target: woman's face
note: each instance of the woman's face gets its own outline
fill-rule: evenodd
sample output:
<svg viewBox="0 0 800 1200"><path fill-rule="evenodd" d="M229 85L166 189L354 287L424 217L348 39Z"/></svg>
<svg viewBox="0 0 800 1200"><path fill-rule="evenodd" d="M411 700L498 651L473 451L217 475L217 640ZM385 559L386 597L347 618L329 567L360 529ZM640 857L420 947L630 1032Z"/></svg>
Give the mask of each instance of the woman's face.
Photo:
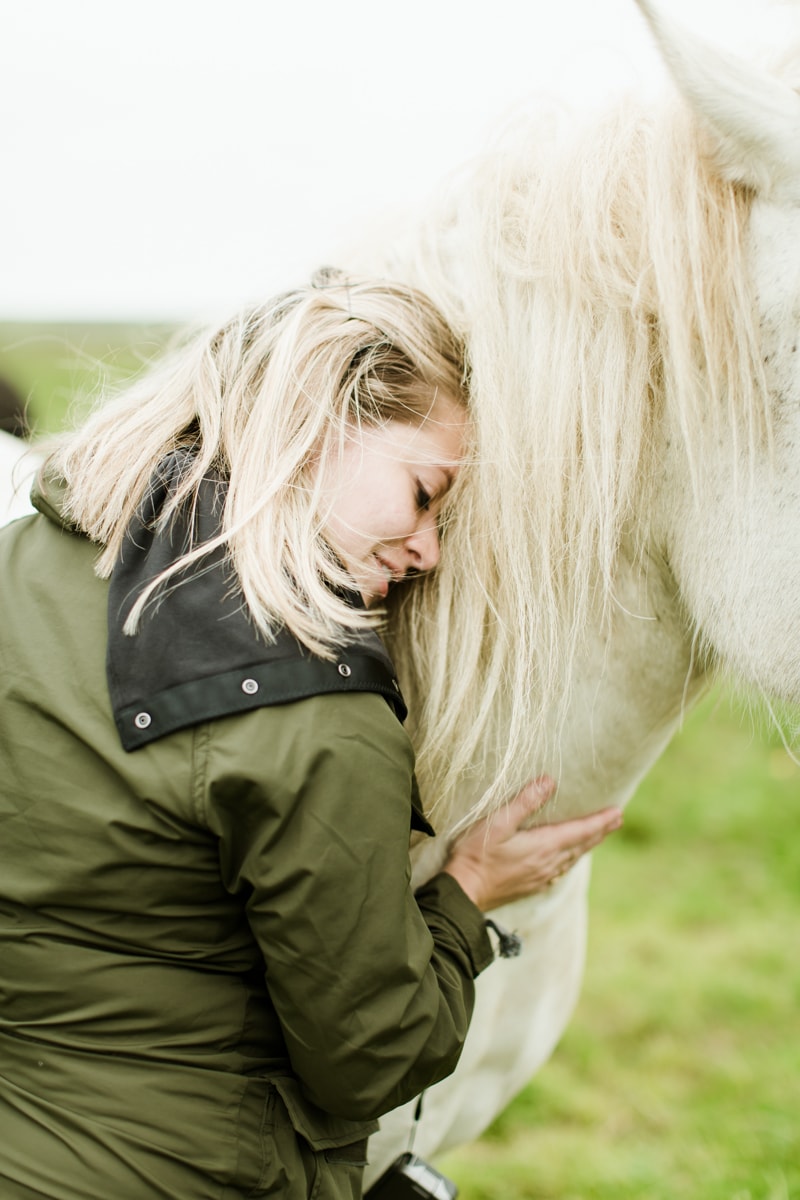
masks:
<svg viewBox="0 0 800 1200"><path fill-rule="evenodd" d="M394 420L381 427L365 427L348 438L342 456L327 469L323 487L327 538L354 579L367 606L385 597L391 585L411 571L430 571L439 561L438 517L444 497L453 482L465 450L466 415L462 407L449 398L439 397L427 418L419 425Z"/></svg>

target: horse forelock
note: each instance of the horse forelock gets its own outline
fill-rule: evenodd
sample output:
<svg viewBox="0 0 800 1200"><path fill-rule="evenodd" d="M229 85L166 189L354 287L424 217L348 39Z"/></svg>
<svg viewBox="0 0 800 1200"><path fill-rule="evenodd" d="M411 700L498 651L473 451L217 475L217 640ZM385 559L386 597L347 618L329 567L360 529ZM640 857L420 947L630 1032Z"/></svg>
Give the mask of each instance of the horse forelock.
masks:
<svg viewBox="0 0 800 1200"><path fill-rule="evenodd" d="M441 565L433 578L401 604L392 624L406 686L412 696L423 786L442 822L495 805L529 775L532 747L538 762L553 762L575 665L588 633L608 624L614 609L614 581L619 548L647 525L660 423L666 416L686 447L697 503L703 503L703 478L696 450L702 425L734 418L742 447L757 445L767 432L766 402L743 236L752 197L716 176L704 152L703 136L682 106L644 107L628 101L588 126L524 119L454 187L424 227L410 257L396 266L429 292L468 341L476 455L458 482Z"/></svg>

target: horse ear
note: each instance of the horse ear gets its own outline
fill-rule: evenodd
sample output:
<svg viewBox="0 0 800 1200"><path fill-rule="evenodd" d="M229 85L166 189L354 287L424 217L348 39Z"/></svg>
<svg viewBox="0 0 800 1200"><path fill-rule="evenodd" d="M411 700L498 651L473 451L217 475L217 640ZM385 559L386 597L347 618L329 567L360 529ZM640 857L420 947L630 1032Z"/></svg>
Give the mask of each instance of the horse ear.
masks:
<svg viewBox="0 0 800 1200"><path fill-rule="evenodd" d="M761 193L800 202L800 96L789 86L753 66L708 45L662 13L650 0L636 0L655 37L663 57L679 89L710 135L712 157L725 178L748 186Z"/></svg>

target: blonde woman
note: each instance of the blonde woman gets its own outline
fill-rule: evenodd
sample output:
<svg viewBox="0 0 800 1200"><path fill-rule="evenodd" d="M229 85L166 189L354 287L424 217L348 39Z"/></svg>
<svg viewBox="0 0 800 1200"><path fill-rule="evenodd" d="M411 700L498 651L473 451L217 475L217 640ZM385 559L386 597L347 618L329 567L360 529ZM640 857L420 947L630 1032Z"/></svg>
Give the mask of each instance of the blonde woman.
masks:
<svg viewBox="0 0 800 1200"><path fill-rule="evenodd" d="M491 827L477 829L454 849L444 871L414 895L409 887L409 831L432 832L418 803L398 681L376 630L382 600L394 582L435 567L447 497L470 445L462 349L424 296L384 281L324 279L189 342L60 444L46 463L34 498L39 514L14 523L0 537L3 687L0 715L0 1022L0 1192L5 1200L215 1200L262 1196L356 1197L374 1119L453 1070L470 1020L474 978L494 958L482 912L536 889L619 822L615 811L537 832L518 829L551 785L529 786Z"/></svg>

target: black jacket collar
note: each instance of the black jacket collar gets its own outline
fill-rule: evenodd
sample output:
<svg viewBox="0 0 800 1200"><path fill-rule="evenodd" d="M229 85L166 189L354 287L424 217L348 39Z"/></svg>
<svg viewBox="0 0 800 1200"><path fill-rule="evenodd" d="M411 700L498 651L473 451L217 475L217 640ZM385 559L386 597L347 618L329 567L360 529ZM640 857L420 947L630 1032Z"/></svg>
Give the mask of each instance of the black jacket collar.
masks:
<svg viewBox="0 0 800 1200"><path fill-rule="evenodd" d="M124 749L132 751L177 730L220 717L329 692L370 691L382 694L402 722L407 714L391 660L376 632L348 633L334 662L314 656L286 630L281 630L273 644L267 644L250 619L223 548L213 551L167 586L145 610L136 636L123 635L122 627L137 596L148 583L192 545L211 539L218 531L226 484L213 476L202 481L194 504L185 506L165 530L155 532L156 521L164 503L185 470L190 452L179 450L165 459L126 535L121 555L112 573L109 592L107 672L114 717Z"/></svg>

